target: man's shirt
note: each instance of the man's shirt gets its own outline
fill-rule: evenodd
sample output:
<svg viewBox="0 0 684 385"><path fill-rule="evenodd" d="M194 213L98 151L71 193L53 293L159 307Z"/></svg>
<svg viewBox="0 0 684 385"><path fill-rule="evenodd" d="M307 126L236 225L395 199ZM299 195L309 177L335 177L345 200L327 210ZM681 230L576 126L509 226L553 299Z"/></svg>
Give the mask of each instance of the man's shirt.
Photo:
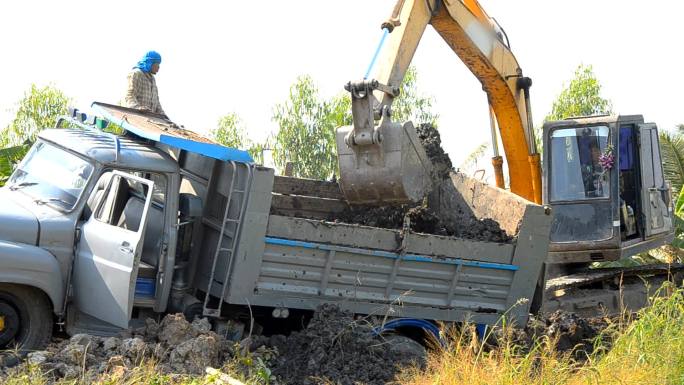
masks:
<svg viewBox="0 0 684 385"><path fill-rule="evenodd" d="M136 67L128 76L128 87L125 99L126 107L153 112L159 114L165 114L160 104L158 96L158 91L154 76L150 73L146 73Z"/></svg>

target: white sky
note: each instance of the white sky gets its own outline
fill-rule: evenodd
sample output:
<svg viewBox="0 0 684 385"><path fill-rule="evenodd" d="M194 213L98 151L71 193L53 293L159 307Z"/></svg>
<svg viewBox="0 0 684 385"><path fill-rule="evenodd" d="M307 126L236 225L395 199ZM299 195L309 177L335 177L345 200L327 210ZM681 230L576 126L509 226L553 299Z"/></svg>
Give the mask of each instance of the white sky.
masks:
<svg viewBox="0 0 684 385"><path fill-rule="evenodd" d="M271 121L273 106L286 100L289 88L299 75L310 74L325 97L339 93L347 81L361 79L380 37L380 23L389 16L395 0L185 1L72 1L25 0L0 2L0 127L4 127L13 116L12 109L31 83L56 85L85 109L93 100L115 103L123 96L128 71L148 49L158 50L164 58L157 79L163 107L173 120L201 133L214 127L220 116L234 111L242 118L252 138L259 141L276 128ZM526 76L532 77L532 107L535 125L549 112L552 102L580 63L591 64L603 87L603 95L612 100L615 113L643 114L646 119L668 129L684 121L682 102L684 53L681 24L684 7L679 1L593 0L554 1L550 0L479 0L490 16L496 18L509 35L513 50ZM445 148L457 166L478 144L490 140L486 98L477 80L429 26L413 61L418 70L420 92L434 98Z"/></svg>

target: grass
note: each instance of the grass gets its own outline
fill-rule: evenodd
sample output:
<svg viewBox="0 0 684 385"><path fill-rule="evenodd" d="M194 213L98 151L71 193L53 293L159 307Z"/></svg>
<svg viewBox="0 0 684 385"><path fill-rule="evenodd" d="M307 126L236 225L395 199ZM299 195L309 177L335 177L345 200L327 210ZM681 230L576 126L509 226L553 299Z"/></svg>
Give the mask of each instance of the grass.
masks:
<svg viewBox="0 0 684 385"><path fill-rule="evenodd" d="M427 370L407 369L398 380L402 384L431 385L435 384L510 385L548 385L618 384L622 385L641 384L684 384L684 291L666 284L661 290L671 291L669 296L655 297L649 307L641 310L634 320L626 315L609 326L594 342L595 351L579 363L571 353L560 354L554 348L555 341L547 338L538 339L527 351L504 336L501 348L488 351L472 337L469 331L457 333L451 336L450 345L430 357Z"/></svg>
<svg viewBox="0 0 684 385"><path fill-rule="evenodd" d="M485 385L519 385L571 385L618 384L622 385L651 384L684 384L684 291L667 284L660 290L667 290L669 295L654 297L650 306L642 310L634 317L625 316L609 325L594 341L594 352L586 356L584 360L577 361L572 352L560 353L554 347L556 341L545 337L539 338L530 346L524 347L515 343L511 329L504 329L503 337L499 338L498 348L493 349L485 346L475 338L473 328L446 329L448 343L445 347L432 353L425 369L407 368L397 377L397 383L421 385ZM100 378L100 384L180 384L184 385L215 384L229 384L221 379L221 372L199 376L164 375L158 372L153 363L147 363L125 371L122 367ZM4 380L8 385L49 383L50 376L35 367L26 367L21 371ZM222 370L248 384L264 384L263 375L253 372L239 376L240 370L236 370L243 362L228 362ZM61 380L58 384L82 384L83 380Z"/></svg>

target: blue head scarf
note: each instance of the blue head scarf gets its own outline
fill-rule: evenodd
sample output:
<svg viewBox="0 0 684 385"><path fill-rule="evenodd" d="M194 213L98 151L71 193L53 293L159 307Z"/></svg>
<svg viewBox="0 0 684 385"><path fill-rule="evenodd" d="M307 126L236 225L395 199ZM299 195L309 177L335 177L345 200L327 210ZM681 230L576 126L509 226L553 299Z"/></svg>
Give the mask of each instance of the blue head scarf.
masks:
<svg viewBox="0 0 684 385"><path fill-rule="evenodd" d="M134 68L138 68L144 72L148 74L151 70L152 65L156 63L161 64L161 58L160 54L155 51L148 51L145 55L137 64Z"/></svg>

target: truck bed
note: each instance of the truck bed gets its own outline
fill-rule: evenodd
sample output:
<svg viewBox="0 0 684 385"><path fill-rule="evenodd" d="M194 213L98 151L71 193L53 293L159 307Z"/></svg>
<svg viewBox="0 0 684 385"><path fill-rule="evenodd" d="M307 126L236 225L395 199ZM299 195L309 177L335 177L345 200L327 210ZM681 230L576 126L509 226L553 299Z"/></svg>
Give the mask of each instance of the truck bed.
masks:
<svg viewBox="0 0 684 385"><path fill-rule="evenodd" d="M356 313L453 321L469 320L480 323L495 323L510 308L509 317L525 323L530 302L520 302L521 298L531 299L548 246L550 217L543 208L509 193L455 174L434 192L430 198L440 210L468 209L477 217L496 219L508 233L517 235L513 243L493 243L325 221L332 210L343 210L346 206L334 183L274 177L272 169L253 166L248 202L239 232L221 231L220 220L227 207L224 186L230 172L226 163L188 153L180 159L184 179L181 192L194 193L205 201L205 210L196 251L198 258L193 286L216 297L224 296L226 303L314 310L320 303L333 302ZM215 253L218 247L225 248L233 242L233 236L237 246L234 258ZM213 274L214 258L218 258Z"/></svg>

